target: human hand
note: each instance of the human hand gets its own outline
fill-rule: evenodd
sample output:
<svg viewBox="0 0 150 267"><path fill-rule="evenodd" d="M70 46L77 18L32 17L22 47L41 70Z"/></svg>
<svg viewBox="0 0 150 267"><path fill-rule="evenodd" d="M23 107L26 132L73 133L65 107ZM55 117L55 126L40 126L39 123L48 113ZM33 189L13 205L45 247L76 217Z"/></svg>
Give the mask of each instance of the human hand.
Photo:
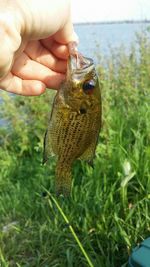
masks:
<svg viewBox="0 0 150 267"><path fill-rule="evenodd" d="M73 29L70 16L70 0L26 0L22 1L18 0L4 0L0 1L0 41L1 45L0 52L0 88L9 92L24 95L39 95L43 93L47 87L57 89L65 78L68 53L68 49L67 46L70 41L77 41L77 37Z"/></svg>

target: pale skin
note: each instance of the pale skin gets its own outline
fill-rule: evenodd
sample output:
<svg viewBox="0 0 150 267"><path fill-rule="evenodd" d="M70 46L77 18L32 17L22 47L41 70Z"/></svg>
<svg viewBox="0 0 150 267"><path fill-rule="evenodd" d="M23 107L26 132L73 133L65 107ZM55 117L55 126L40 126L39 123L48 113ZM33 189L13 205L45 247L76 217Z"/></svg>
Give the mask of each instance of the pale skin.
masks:
<svg viewBox="0 0 150 267"><path fill-rule="evenodd" d="M17 94L29 96L34 95L40 95L48 88L58 89L65 78L66 74L66 67L68 55L68 43L71 41L77 41L77 37L74 32L70 14L70 0L20 0L0 0L0 88L9 92Z"/></svg>

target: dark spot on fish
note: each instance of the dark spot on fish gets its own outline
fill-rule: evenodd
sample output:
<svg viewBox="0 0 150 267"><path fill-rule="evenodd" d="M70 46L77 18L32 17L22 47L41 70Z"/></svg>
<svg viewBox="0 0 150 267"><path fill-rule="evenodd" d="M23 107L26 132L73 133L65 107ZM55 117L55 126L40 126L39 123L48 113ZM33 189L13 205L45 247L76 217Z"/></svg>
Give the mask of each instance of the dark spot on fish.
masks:
<svg viewBox="0 0 150 267"><path fill-rule="evenodd" d="M80 108L80 114L86 114L86 112L87 112L85 108Z"/></svg>

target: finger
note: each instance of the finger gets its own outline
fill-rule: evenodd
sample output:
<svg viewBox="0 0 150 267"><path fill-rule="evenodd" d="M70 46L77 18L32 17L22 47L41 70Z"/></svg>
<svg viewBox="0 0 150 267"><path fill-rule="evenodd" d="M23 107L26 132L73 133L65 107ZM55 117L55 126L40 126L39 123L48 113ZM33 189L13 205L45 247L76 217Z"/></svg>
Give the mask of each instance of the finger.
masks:
<svg viewBox="0 0 150 267"><path fill-rule="evenodd" d="M44 83L48 88L52 88L57 89L61 86L60 85L65 78L65 76L64 74L55 72L46 67L47 66L42 65L39 63L30 59L25 53L21 53L23 54L17 59L16 60L13 66L12 71L13 74L25 80L38 80Z"/></svg>
<svg viewBox="0 0 150 267"><path fill-rule="evenodd" d="M53 36L50 37L43 40L41 40L42 45L48 50L52 52L54 56L55 55L58 58L65 60L67 60L69 54L67 45L64 45L57 42L53 40L52 41Z"/></svg>
<svg viewBox="0 0 150 267"><path fill-rule="evenodd" d="M71 16L67 21L63 28L54 34L54 40L59 43L64 44L68 44L69 42L73 42L73 41L77 43L79 42L79 39L76 33L75 33L71 19Z"/></svg>
<svg viewBox="0 0 150 267"><path fill-rule="evenodd" d="M49 68L57 72L65 73L66 72L67 64L66 60L59 59L52 54L52 53L41 44L40 41L30 41L25 50L25 53L32 59Z"/></svg>
<svg viewBox="0 0 150 267"><path fill-rule="evenodd" d="M0 85L1 89L5 90L8 92L9 92L21 95L28 96L33 96L40 95L44 92L46 88L45 84L40 81L34 80L23 80L20 78L16 76L11 73L9 73L5 78L1 80Z"/></svg>

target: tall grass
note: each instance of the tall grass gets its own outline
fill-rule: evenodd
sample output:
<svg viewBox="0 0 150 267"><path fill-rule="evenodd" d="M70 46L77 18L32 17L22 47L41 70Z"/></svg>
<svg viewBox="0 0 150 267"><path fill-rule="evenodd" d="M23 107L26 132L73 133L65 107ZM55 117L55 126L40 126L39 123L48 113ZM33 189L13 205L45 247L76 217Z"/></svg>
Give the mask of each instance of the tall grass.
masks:
<svg viewBox="0 0 150 267"><path fill-rule="evenodd" d="M58 202L81 242L94 267L117 267L126 266L131 248L145 238L150 235L150 63L150 48L149 31L145 33L137 35L137 42L131 48L128 55L121 49L117 51L112 51L112 55L107 62L107 70L102 65L98 68L102 89L103 111L103 128L101 132L96 152L96 156L93 169L84 162L76 162L73 172L73 187L71 199L58 198ZM55 204L45 192L48 190L53 193L55 159L51 159L48 166L42 166L43 138L47 124L48 114L51 108L53 92L49 92L39 97L15 97L1 92L2 101L1 106L1 117L7 121L1 125L0 134L0 164L1 168L0 185L0 267L11 267L79 267L88 266L87 261L71 233L68 226L63 220Z"/></svg>

